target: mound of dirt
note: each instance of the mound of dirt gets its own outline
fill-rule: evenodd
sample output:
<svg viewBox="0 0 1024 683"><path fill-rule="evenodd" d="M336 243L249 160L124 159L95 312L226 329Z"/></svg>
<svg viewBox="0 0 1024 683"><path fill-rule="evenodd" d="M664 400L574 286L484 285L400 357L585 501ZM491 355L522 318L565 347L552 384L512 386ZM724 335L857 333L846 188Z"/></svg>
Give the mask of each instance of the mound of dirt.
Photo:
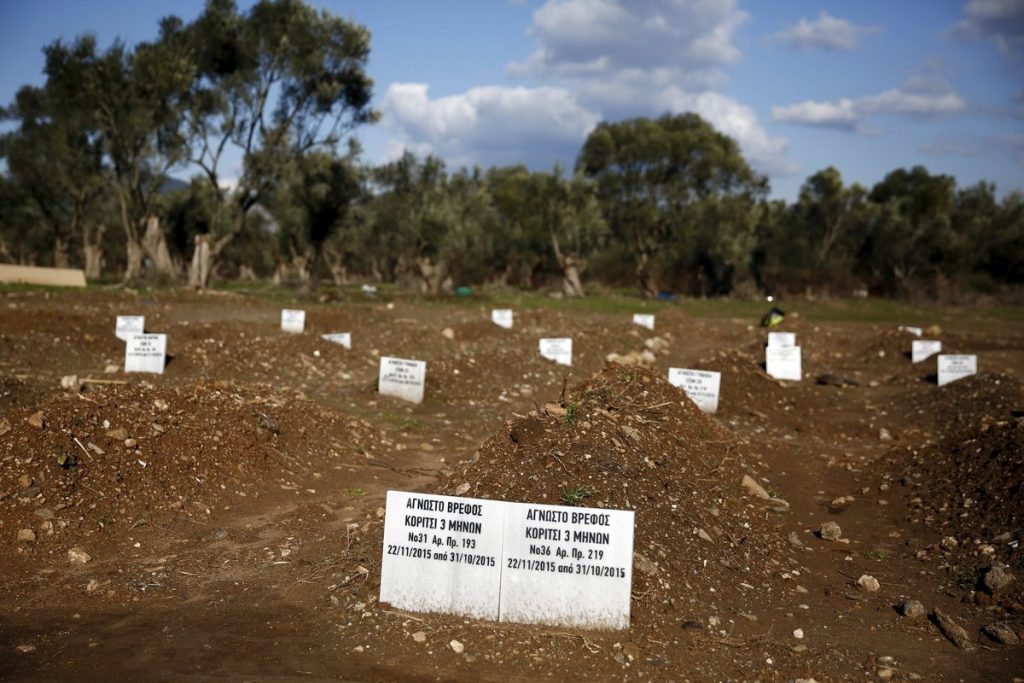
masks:
<svg viewBox="0 0 1024 683"><path fill-rule="evenodd" d="M883 368L890 371L894 369L902 369L911 366L910 357L911 343L918 337L908 332L897 329L886 329L872 336L853 357L856 362Z"/></svg>
<svg viewBox="0 0 1024 683"><path fill-rule="evenodd" d="M293 395L286 395L270 388L217 383L201 383L192 387L150 388L144 385L119 386L86 395L58 395L27 410L12 411L0 424L0 530L5 556L20 558L22 567L30 570L35 562L60 557L73 546L84 545L94 556L110 550L140 525L160 526L170 518L183 515L203 522L221 510L271 490L296 489L295 476L324 466L324 454L310 445L327 442L334 445L333 457L370 449L378 439L367 423L345 419Z"/></svg>
<svg viewBox="0 0 1024 683"><path fill-rule="evenodd" d="M754 353L738 350L730 350L718 352L699 361L696 367L702 370L720 372L722 376L720 391L719 414L726 416L749 414L760 415L771 414L779 409L791 398L789 389L768 375L763 368L763 358L759 361Z"/></svg>
<svg viewBox="0 0 1024 683"><path fill-rule="evenodd" d="M953 434L982 425L1011 419L1024 410L1024 387L1016 377L1001 373L983 373L964 378L924 393L915 390L906 400L894 402L893 411L908 423L914 423L933 430L937 435Z"/></svg>
<svg viewBox="0 0 1024 683"><path fill-rule="evenodd" d="M949 435L937 443L917 451L906 449L898 455L904 463L897 476L908 504L907 520L926 526L943 539L918 552L920 558L939 557L945 566L952 590L964 591L984 605L992 601L991 590L984 590L983 577L990 567L1000 564L1008 565L1020 578L1004 590L996 591L995 600L1013 604L1024 614L1024 550L1020 546L1024 539L1024 418L964 429Z"/></svg>
<svg viewBox="0 0 1024 683"><path fill-rule="evenodd" d="M779 498L761 499L746 492L741 484L745 473L754 471L737 440L655 371L610 364L591 379L569 390L562 403L509 421L485 443L472 461L460 465L438 493L510 501L636 510L630 633L606 635L610 638L647 642L646 661L668 662L677 657L681 639L692 645L751 634L757 628L742 616L757 606L767 606L781 574L791 568L800 574L800 565L786 556L787 541L776 529L788 504ZM470 633L464 620L427 614L401 624L366 614L347 633L356 641L369 627L376 638L408 644L412 632L426 628L433 643L456 638L485 659L499 661L537 636L550 637L553 633L509 625L480 625ZM578 636L562 633L569 640L535 657L538 670L578 679L583 662L592 673L617 665L590 640L604 638L601 634ZM366 582L344 595L345 607L363 610L374 601L379 588L378 564L383 533L380 521L372 521L350 540L349 559L360 563Z"/></svg>

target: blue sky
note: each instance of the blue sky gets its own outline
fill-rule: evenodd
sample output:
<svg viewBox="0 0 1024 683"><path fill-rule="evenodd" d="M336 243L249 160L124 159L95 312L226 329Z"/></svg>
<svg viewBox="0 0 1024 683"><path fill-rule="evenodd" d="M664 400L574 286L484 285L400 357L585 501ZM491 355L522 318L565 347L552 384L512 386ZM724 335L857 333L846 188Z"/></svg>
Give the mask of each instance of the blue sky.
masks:
<svg viewBox="0 0 1024 683"><path fill-rule="evenodd" d="M1024 187L1024 0L785 1L691 0L528 0L362 1L320 0L313 4L366 25L373 35L370 69L383 122L358 131L368 161L384 161L406 149L439 154L451 165L524 163L543 170L558 162L570 167L587 133L600 121L693 110L738 140L749 162L772 179L773 196L793 199L806 176L833 164L847 180L871 186L892 169L919 164L955 176L962 187L986 179L997 183L1001 194ZM117 36L133 43L154 37L158 18L172 12L188 20L201 12L201 0L118 2L67 0L0 0L0 101L9 102L20 84L41 82L42 47L54 39L94 31L104 46Z"/></svg>

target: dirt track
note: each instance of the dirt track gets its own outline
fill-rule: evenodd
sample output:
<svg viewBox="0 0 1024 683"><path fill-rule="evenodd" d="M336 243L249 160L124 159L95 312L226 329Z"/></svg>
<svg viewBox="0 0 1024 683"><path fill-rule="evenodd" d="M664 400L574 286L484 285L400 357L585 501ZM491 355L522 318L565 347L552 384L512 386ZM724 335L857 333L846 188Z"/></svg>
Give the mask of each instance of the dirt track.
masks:
<svg viewBox="0 0 1024 683"><path fill-rule="evenodd" d="M760 367L764 334L753 319L692 319L676 308L659 312L655 333L630 325L630 315L541 309L518 312L512 332L490 324L487 301L475 306L393 302L300 303L308 311L305 335L279 332L279 308L297 304L235 295L22 292L0 297L0 421L0 495L0 678L16 680L524 680L859 680L889 675L894 680L1009 680L1024 675L1024 646L1004 646L981 634L981 626L1002 622L1019 631L1024 623L1021 490L1024 326L983 318L945 324L940 337L950 352L978 353L981 376L937 388L932 361L914 367L905 356L911 338L888 325L788 319L804 350L804 382L776 383ZM556 502L563 485L591 484L593 505L636 509L638 553L659 566L650 574L635 570L630 633L582 633L397 613L376 605L381 505L387 489L450 491L467 482L472 496ZM168 333L170 362L163 377L105 372L123 363L123 344L112 335L117 314L145 314L148 331ZM381 354L428 361L426 401L417 407L376 395L375 382ZM663 405L681 394L662 381L671 365L722 371L721 411L708 419L688 404ZM542 408L561 399L566 370L537 356L537 338L565 335L576 341L567 397L580 402L579 427ZM903 618L894 607L910 597L955 618L977 647L968 653L953 646L928 619ZM605 354L640 350L655 335L668 342L649 373L612 370L574 389L605 368ZM1018 578L1000 591L981 590L985 567L1003 561ZM745 472L791 506L752 499L739 486ZM825 541L811 533L827 520L838 521L849 544ZM129 382L87 385L81 394L59 389L62 376ZM352 332L351 352L318 338L326 332ZM867 594L855 584L863 573L879 579L881 590ZM68 563L72 547L92 556L86 564ZM452 638L466 644L463 656L448 648ZM614 431L629 423L634 441ZM36 540L18 540L22 529L32 529ZM27 420L41 410L42 429Z"/></svg>

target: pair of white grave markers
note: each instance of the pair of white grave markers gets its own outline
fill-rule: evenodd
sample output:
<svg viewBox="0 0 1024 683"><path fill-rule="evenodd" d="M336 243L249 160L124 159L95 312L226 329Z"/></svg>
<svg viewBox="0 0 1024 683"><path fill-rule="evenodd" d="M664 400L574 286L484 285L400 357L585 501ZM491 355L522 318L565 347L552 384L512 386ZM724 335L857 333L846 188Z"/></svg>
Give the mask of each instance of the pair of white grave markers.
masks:
<svg viewBox="0 0 1024 683"><path fill-rule="evenodd" d="M977 356L962 354L941 354L942 348L941 340L913 340L911 348L911 359L913 363L919 363L937 354L937 385L941 386L977 373Z"/></svg>
<svg viewBox="0 0 1024 683"><path fill-rule="evenodd" d="M765 365L767 373L773 378L780 379L798 381L802 380L802 367L801 348L796 345L796 333L782 332L769 332L767 345L765 351Z"/></svg>
<svg viewBox="0 0 1024 683"><path fill-rule="evenodd" d="M381 568L380 601L402 610L445 613L497 621L597 629L626 629L629 625L633 550L634 512L628 511L543 505L388 491Z"/></svg>
<svg viewBox="0 0 1024 683"><path fill-rule="evenodd" d="M116 316L115 335L126 343L125 350L125 372L138 372L162 374L165 370L167 338L166 334L144 334L145 322L144 316Z"/></svg>
<svg viewBox="0 0 1024 683"><path fill-rule="evenodd" d="M674 386L681 388L692 401L703 411L709 413L715 413L718 407L720 390L721 373L717 372L678 368L669 368L668 381Z"/></svg>

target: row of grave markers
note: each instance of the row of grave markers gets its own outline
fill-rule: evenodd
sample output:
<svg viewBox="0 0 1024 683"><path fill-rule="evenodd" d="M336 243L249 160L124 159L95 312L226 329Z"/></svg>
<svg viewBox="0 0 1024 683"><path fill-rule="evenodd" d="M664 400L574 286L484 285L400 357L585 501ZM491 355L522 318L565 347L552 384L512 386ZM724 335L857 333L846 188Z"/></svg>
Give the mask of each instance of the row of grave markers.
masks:
<svg viewBox="0 0 1024 683"><path fill-rule="evenodd" d="M951 382L977 373L977 356L964 354L941 354L942 342L937 340L914 340L911 344L911 363L919 363L937 354L937 385L942 386ZM777 379L797 381L802 380L801 349L796 344L796 334L788 332L769 332L767 344L765 348L765 367L767 374ZM920 327L900 326L898 329L919 337L923 335L923 331Z"/></svg>
<svg viewBox="0 0 1024 683"><path fill-rule="evenodd" d="M115 335L126 342L125 372L163 373L166 360L167 339L165 334L146 334L144 316L117 316ZM378 393L417 403L424 401L426 362L385 356L379 362ZM796 334L791 332L769 332L765 353L765 367L767 374L776 379L798 381L802 379L801 349L796 343ZM668 381L685 392L702 411L715 413L719 404L721 373L685 368L669 368ZM912 342L911 361L917 364L938 353L937 381L939 386L977 373L977 356L941 354L941 340L916 340ZM541 338L539 342L539 354L546 359L567 366L572 366L573 342L572 338ZM305 331L305 310L284 308L281 313L281 329L286 332L300 334ZM513 328L513 311L509 309L492 309L491 321L507 330ZM325 340L352 350L351 333L329 333L320 335ZM633 314L633 323L653 331L656 317L652 314ZM902 326L898 329L920 337L923 333L922 328Z"/></svg>

